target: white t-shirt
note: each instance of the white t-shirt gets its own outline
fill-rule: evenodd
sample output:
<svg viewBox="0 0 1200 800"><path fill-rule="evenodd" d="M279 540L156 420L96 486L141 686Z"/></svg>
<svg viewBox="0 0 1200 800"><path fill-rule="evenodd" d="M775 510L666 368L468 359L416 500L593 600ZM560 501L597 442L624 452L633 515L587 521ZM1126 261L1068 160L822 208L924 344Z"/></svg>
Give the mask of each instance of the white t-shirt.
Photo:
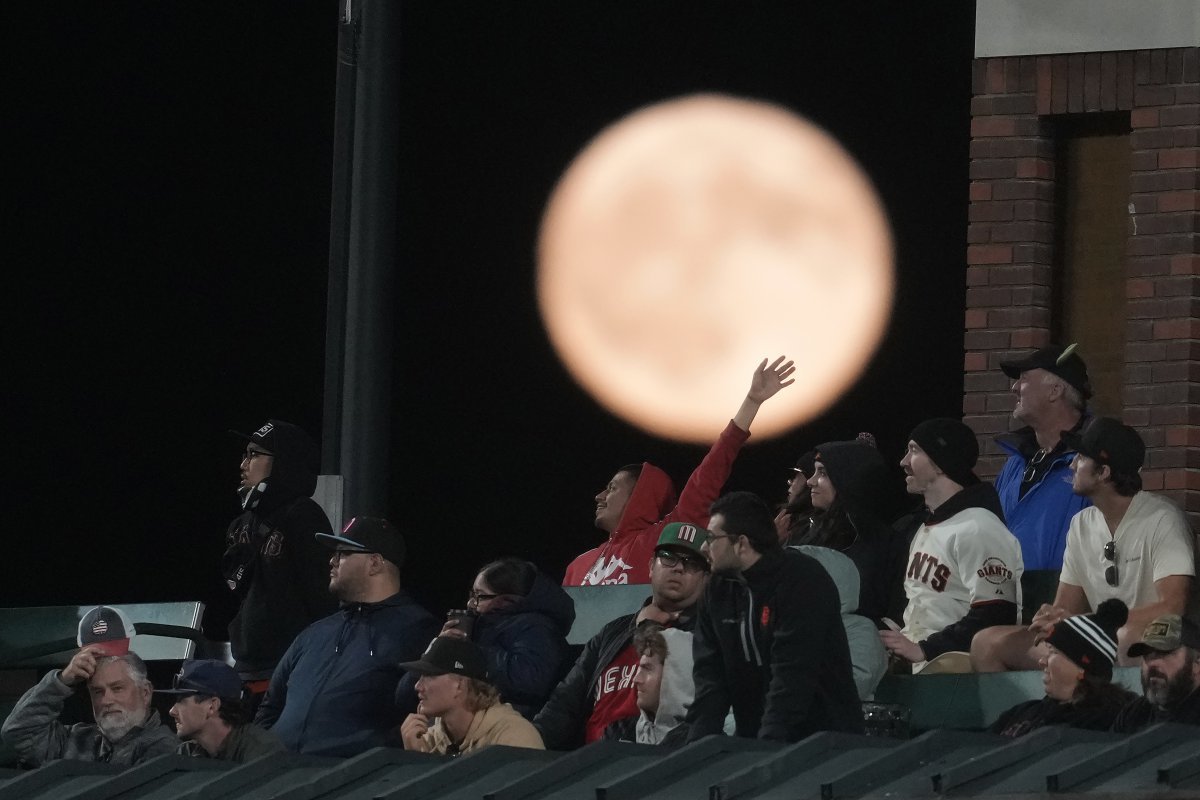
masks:
<svg viewBox="0 0 1200 800"><path fill-rule="evenodd" d="M1089 607L1094 610L1106 599L1118 598L1131 609L1160 601L1154 582L1171 575L1195 575L1194 539L1184 513L1168 499L1145 491L1138 491L1112 537L1102 512L1094 506L1083 509L1071 518L1060 581L1083 588ZM1104 558L1103 549L1110 538L1115 542L1118 585L1112 588L1105 580L1105 569L1113 563Z"/></svg>
<svg viewBox="0 0 1200 800"><path fill-rule="evenodd" d="M1014 624L1020 620L1020 579L1023 572L1023 562L1019 542L994 513L979 507L969 507L934 525L922 525L915 534L910 550L904 585L908 603L904 616L904 635L916 643L965 617L972 605L1000 601L1017 604L1018 610Z"/></svg>

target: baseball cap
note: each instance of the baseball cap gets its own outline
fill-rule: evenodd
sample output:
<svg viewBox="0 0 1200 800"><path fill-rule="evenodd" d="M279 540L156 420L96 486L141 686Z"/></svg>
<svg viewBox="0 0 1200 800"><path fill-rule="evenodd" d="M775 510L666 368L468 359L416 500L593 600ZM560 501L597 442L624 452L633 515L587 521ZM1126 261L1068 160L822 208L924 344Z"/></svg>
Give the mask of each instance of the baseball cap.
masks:
<svg viewBox="0 0 1200 800"><path fill-rule="evenodd" d="M137 633L135 627L124 612L116 608L104 606L97 606L86 613L80 621L78 628L77 643L81 648L87 646L98 647L104 656L119 656L129 652L129 639Z"/></svg>
<svg viewBox="0 0 1200 800"><path fill-rule="evenodd" d="M1130 646L1127 652L1130 657L1144 656L1151 651L1170 652L1184 645L1200 651L1200 631L1195 622L1175 614L1157 616L1145 629L1141 641Z"/></svg>
<svg viewBox="0 0 1200 800"><path fill-rule="evenodd" d="M397 566L402 566L406 552L405 542L400 532L385 519L377 517L355 517L350 520L343 529L340 535L321 533L314 534L317 540L331 549L339 551L354 552L377 553Z"/></svg>
<svg viewBox="0 0 1200 800"><path fill-rule="evenodd" d="M656 548L679 549L702 555L701 547L710 535L709 531L702 527L689 523L674 522L665 526L658 540Z"/></svg>
<svg viewBox="0 0 1200 800"><path fill-rule="evenodd" d="M171 689L155 690L159 693L177 695L209 695L224 699L240 699L243 691L243 684L236 671L226 663L216 660L188 660L183 663L181 671L174 676Z"/></svg>
<svg viewBox="0 0 1200 800"><path fill-rule="evenodd" d="M399 668L421 675L435 676L447 674L455 674L484 681L488 680L485 658L482 650L470 640L451 636L435 637L418 661L400 663Z"/></svg>
<svg viewBox="0 0 1200 800"><path fill-rule="evenodd" d="M1113 472L1122 475L1136 475L1142 467L1145 455L1145 444L1137 431L1116 419L1098 416L1088 423L1081 432L1063 431L1061 435L1066 444L1074 450L1094 460L1099 464L1110 466Z"/></svg>
<svg viewBox="0 0 1200 800"><path fill-rule="evenodd" d="M278 457L282 452L289 461L317 471L319 466L318 447L312 437L301 428L291 423L275 419L269 419L253 433L247 434L232 430L228 432L249 444L255 444L264 450Z"/></svg>
<svg viewBox="0 0 1200 800"><path fill-rule="evenodd" d="M1023 372L1035 369L1043 369L1056 375L1078 390L1085 400L1093 396L1085 362L1075 351L1078 345L1074 343L1065 347L1051 345L1040 349L1024 359L1000 362L1001 369L1009 378L1016 379Z"/></svg>

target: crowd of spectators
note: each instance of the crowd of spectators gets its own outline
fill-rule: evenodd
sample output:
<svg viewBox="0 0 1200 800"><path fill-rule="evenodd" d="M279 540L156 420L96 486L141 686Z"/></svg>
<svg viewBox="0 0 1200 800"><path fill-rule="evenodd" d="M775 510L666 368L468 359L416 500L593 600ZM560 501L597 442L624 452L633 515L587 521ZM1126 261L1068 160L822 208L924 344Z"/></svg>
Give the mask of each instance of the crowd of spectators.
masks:
<svg viewBox="0 0 1200 800"><path fill-rule="evenodd" d="M785 501L774 508L750 491L721 492L760 406L795 381L792 361L760 362L741 407L678 495L666 473L648 462L621 467L595 499L595 524L606 539L568 564L561 582L519 556L480 566L463 604L440 621L401 587L406 548L403 533L382 517L356 517L336 533L314 501L315 444L299 427L273 419L247 437L241 467L243 512L229 528L223 571L241 606L230 632L232 659L187 661L169 689L174 733L153 707L145 663L127 647L135 626L116 609L99 607L80 620L79 649L63 669L50 671L20 699L1 731L29 768L63 757L129 765L169 752L241 762L277 750L347 757L381 745L452 756L492 744L566 751L605 738L670 748L714 734L793 742L820 731L863 732L863 708L886 673L1041 669L1046 695L1007 710L990 730L1012 738L1049 724L1129 733L1163 720L1200 725L1200 627L1185 614L1194 592L1195 540L1182 510L1140 486L1145 444L1137 431L1115 419L1090 415L1088 369L1074 347L1049 346L1001 367L1012 378L1019 429L996 440L1008 458L994 484L975 476L979 439L962 421L935 417L916 424L897 463L916 505L898 518L887 518L887 460L870 435L819 444L797 459ZM611 620L581 646L568 644L577 609L565 587L602 587L645 584L647 596L639 609ZM95 722L61 722L65 699L87 688ZM1112 682L1117 666L1139 666L1143 693L1135 695Z"/></svg>

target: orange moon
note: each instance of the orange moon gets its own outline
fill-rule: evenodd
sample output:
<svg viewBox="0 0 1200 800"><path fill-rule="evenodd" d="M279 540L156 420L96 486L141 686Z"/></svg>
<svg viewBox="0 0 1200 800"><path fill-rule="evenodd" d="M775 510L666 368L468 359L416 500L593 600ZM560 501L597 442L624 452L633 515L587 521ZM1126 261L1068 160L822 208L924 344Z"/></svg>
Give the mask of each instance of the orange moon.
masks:
<svg viewBox="0 0 1200 800"><path fill-rule="evenodd" d="M551 194L543 219L538 248L538 301L550 341L574 378L607 409L649 433L689 442L709 444L739 407L758 362L784 354L797 362L796 382L765 403L753 425L757 439L777 435L822 413L854 382L876 348L888 323L895 285L891 233L879 198L864 172L834 138L814 124L777 105L719 95L696 95L660 103L635 112L601 132L573 161Z"/></svg>

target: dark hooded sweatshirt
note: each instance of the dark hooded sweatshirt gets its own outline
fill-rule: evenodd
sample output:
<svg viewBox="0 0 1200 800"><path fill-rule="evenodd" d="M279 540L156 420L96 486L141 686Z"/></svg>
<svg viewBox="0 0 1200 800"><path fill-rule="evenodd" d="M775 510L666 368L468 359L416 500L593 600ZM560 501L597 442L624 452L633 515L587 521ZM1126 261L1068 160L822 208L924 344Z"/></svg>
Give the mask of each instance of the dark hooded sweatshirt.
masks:
<svg viewBox="0 0 1200 800"><path fill-rule="evenodd" d="M823 465L836 492L835 504L845 513L818 513L807 532L794 544L830 547L847 555L859 570L861 583L857 613L877 622L894 610L894 598L903 595L902 582L908 555L903 543L877 514L877 508L883 495L886 469L883 459L875 447L860 441L842 441L822 444L816 450L815 460Z"/></svg>
<svg viewBox="0 0 1200 800"><path fill-rule="evenodd" d="M228 585L240 598L239 610L229 625L229 636L236 669L246 680L268 679L283 653L304 627L336 610L337 601L329 592L329 551L314 538L316 533L332 533L332 527L322 508L311 498L317 483L316 446L304 431L289 423L271 420L275 427L272 472L265 481L241 493L244 511L228 527L222 569Z"/></svg>

